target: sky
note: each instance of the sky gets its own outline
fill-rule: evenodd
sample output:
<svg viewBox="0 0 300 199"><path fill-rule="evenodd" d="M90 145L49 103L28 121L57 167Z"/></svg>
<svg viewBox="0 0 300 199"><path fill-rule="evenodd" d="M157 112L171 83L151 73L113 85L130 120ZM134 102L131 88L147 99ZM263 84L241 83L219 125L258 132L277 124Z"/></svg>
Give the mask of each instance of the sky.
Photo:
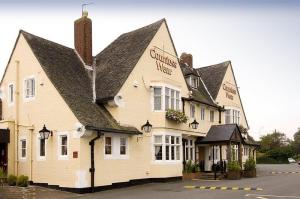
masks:
<svg viewBox="0 0 300 199"><path fill-rule="evenodd" d="M73 48L73 21L81 16L81 4L86 3L94 3L86 7L89 12L89 16L93 21L93 51L94 55L102 50L121 34L152 23L162 18L166 18L178 54L185 52L192 53L194 61L194 67L201 67L231 60L244 107L250 128L250 133L257 139L261 136L276 130L286 133L290 139L300 126L300 71L300 1L292 0L196 0L153 0L141 1L119 0L101 1L97 0L81 1L77 0L27 1L14 0L6 1L0 0L0 75L2 75L7 63L19 30L22 29L31 33Z"/></svg>

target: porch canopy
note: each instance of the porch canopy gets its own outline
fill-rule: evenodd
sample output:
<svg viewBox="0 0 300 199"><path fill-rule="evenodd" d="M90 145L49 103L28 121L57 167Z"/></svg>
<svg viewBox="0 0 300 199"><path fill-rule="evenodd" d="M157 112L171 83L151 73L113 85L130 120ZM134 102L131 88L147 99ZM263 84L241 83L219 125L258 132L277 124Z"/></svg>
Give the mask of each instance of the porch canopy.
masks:
<svg viewBox="0 0 300 199"><path fill-rule="evenodd" d="M246 143L241 134L239 127L235 124L225 124L221 125L212 125L210 129L207 134L207 136L203 138L199 138L196 142L196 144L210 144L212 145L229 144L230 142L235 143L239 143L246 144Z"/></svg>

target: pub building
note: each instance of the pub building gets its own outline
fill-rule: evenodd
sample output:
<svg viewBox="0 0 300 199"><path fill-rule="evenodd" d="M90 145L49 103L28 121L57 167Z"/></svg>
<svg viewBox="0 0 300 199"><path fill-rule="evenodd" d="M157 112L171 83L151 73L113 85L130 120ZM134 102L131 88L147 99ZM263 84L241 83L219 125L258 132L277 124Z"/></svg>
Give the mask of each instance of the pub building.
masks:
<svg viewBox="0 0 300 199"><path fill-rule="evenodd" d="M74 22L74 49L53 42L20 30L1 82L1 101L2 105L0 127L0 166L9 174L28 176L32 184L81 193L96 191L114 187L147 182L154 182L181 179L184 165L189 160L199 164L203 172L211 172L214 164L224 165L231 160L238 160L242 165L250 155L255 157L255 144L250 136L240 131L239 124L248 130L248 125L230 61L210 66L198 68L193 67L192 55L184 53L179 58L174 45L166 20L164 19L130 32L122 34L101 52L94 56L92 52L92 21L88 17L87 11L83 11L82 16Z"/></svg>

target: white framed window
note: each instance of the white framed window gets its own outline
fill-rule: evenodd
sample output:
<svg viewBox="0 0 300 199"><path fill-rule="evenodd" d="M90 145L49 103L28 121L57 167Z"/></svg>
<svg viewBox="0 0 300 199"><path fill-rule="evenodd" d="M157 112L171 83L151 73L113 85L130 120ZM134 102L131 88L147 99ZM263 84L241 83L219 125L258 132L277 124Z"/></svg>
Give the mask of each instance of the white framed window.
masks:
<svg viewBox="0 0 300 199"><path fill-rule="evenodd" d="M105 155L112 155L112 137L105 137Z"/></svg>
<svg viewBox="0 0 300 199"><path fill-rule="evenodd" d="M27 142L26 138L21 138L20 141L20 159L24 159L22 160L26 159L27 153Z"/></svg>
<svg viewBox="0 0 300 199"><path fill-rule="evenodd" d="M195 150L194 141L192 139L188 139L186 140L185 151L185 158L187 162L189 160L194 161L195 159Z"/></svg>
<svg viewBox="0 0 300 199"><path fill-rule="evenodd" d="M30 77L30 78L25 79L24 84L24 98L26 99L30 99L35 97L35 79L34 77Z"/></svg>
<svg viewBox="0 0 300 199"><path fill-rule="evenodd" d="M104 138L104 159L109 159L107 160L114 159L128 159L129 157L129 146L128 137L123 135L119 135L107 134Z"/></svg>
<svg viewBox="0 0 300 199"><path fill-rule="evenodd" d="M36 138L37 143L36 146L37 160L45 160L46 158L46 139L41 139L40 135L37 135L37 140Z"/></svg>
<svg viewBox="0 0 300 199"><path fill-rule="evenodd" d="M9 105L13 104L14 100L14 85L13 84L9 84L8 87L8 104L11 104Z"/></svg>
<svg viewBox="0 0 300 199"><path fill-rule="evenodd" d="M155 111L165 111L169 109L177 110L181 110L181 98L180 89L171 85L163 84L159 84L152 86L152 93L151 98L152 110Z"/></svg>
<svg viewBox="0 0 300 199"><path fill-rule="evenodd" d="M67 132L58 132L57 135L57 142L58 146L57 144L58 159L61 160L68 160L69 150L69 133Z"/></svg>
<svg viewBox="0 0 300 199"><path fill-rule="evenodd" d="M153 138L154 155L154 159L155 161L164 162L162 161L173 162L180 161L181 156L180 158L181 147L180 136L168 135L154 135Z"/></svg>
<svg viewBox="0 0 300 199"><path fill-rule="evenodd" d="M214 122L214 111L212 109L210 112L210 122Z"/></svg>
<svg viewBox="0 0 300 199"><path fill-rule="evenodd" d="M235 109L227 109L225 112L225 122L226 124L235 123L239 125L240 123L240 111Z"/></svg>
<svg viewBox="0 0 300 199"><path fill-rule="evenodd" d="M126 155L127 153L127 138L125 137L120 137L120 155Z"/></svg>
<svg viewBox="0 0 300 199"><path fill-rule="evenodd" d="M166 87L165 88L165 110L170 109L170 88Z"/></svg>
<svg viewBox="0 0 300 199"><path fill-rule="evenodd" d="M231 112L230 114L231 110L229 109L225 111L225 124L230 124L231 122Z"/></svg>
<svg viewBox="0 0 300 199"><path fill-rule="evenodd" d="M154 110L162 110L162 88L160 87L154 87Z"/></svg>
<svg viewBox="0 0 300 199"><path fill-rule="evenodd" d="M191 103L190 104L190 118L195 118L195 105Z"/></svg>
<svg viewBox="0 0 300 199"><path fill-rule="evenodd" d="M198 86L198 78L197 77L193 77L192 75L191 80L191 85L193 88L197 88Z"/></svg>
<svg viewBox="0 0 300 199"><path fill-rule="evenodd" d="M155 160L163 160L163 154L162 150L163 148L163 144L162 140L163 136L161 135L155 135L154 138L154 150Z"/></svg>
<svg viewBox="0 0 300 199"><path fill-rule="evenodd" d="M238 160L238 145L231 145L231 157L232 161L234 161Z"/></svg>
<svg viewBox="0 0 300 199"><path fill-rule="evenodd" d="M200 110L200 116L201 120L205 120L205 107L201 107Z"/></svg>

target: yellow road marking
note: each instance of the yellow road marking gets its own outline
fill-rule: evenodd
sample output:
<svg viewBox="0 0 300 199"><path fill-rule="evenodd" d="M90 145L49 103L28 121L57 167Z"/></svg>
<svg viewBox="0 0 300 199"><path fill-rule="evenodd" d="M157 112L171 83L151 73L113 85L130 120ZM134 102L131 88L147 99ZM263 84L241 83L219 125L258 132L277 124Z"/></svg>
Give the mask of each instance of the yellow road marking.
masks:
<svg viewBox="0 0 300 199"><path fill-rule="evenodd" d="M184 186L184 188L188 189L192 189L196 187L197 186Z"/></svg>
<svg viewBox="0 0 300 199"><path fill-rule="evenodd" d="M200 189L205 189L207 187L204 186L200 186Z"/></svg>
<svg viewBox="0 0 300 199"><path fill-rule="evenodd" d="M221 187L221 190L227 190L227 187Z"/></svg>
<svg viewBox="0 0 300 199"><path fill-rule="evenodd" d="M262 191L264 189L260 188L255 189L258 191Z"/></svg>
<svg viewBox="0 0 300 199"><path fill-rule="evenodd" d="M215 187L210 187L210 190L215 190L217 188Z"/></svg>
<svg viewBox="0 0 300 199"><path fill-rule="evenodd" d="M238 190L240 188L238 187L232 187L232 190Z"/></svg>
<svg viewBox="0 0 300 199"><path fill-rule="evenodd" d="M250 191L252 189L248 187L247 187L243 189L246 191Z"/></svg>

